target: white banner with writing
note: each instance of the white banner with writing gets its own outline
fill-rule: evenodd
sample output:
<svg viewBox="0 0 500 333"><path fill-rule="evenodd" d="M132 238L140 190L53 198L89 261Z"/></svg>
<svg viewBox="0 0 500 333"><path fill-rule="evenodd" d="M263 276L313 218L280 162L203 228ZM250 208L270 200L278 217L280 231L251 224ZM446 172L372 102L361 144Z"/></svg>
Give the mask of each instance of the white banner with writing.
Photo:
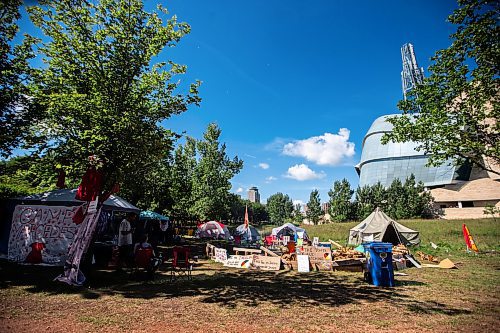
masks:
<svg viewBox="0 0 500 333"><path fill-rule="evenodd" d="M237 268L242 268L246 269L250 268L251 262L252 264L253 256L251 255L231 255L224 264L224 266L228 267Z"/></svg>
<svg viewBox="0 0 500 333"><path fill-rule="evenodd" d="M63 265L67 255L69 246L71 245L80 225L74 223L72 219L78 207L31 205L17 205L13 215L8 247L8 259L18 262L25 262L28 256L36 262L57 265Z"/></svg>
<svg viewBox="0 0 500 333"><path fill-rule="evenodd" d="M215 257L214 259L216 262L225 263L227 259L227 249L215 248Z"/></svg>

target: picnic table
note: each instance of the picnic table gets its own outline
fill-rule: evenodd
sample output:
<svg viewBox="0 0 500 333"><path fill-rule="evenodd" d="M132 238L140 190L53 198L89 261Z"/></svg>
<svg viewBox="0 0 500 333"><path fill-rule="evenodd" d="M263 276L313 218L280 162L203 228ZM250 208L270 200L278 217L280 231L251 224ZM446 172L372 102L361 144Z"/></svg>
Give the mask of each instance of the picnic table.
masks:
<svg viewBox="0 0 500 333"><path fill-rule="evenodd" d="M259 249L245 248L233 247L233 250L237 256L238 254L239 256L240 252L243 252L244 255L259 254L261 254L261 250Z"/></svg>

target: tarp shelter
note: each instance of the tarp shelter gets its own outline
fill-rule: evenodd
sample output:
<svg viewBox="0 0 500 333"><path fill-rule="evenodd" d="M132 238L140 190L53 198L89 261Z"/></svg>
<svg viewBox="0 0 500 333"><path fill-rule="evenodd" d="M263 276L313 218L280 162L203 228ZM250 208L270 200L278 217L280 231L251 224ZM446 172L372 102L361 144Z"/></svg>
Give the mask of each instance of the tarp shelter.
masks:
<svg viewBox="0 0 500 333"><path fill-rule="evenodd" d="M277 236L275 237L280 238L282 236L289 236L293 237L295 236L297 232L303 232L304 234L303 238L308 240L308 236L305 230L305 229L298 227L291 223L285 223L285 224L279 227L273 228L271 234Z"/></svg>
<svg viewBox="0 0 500 333"><path fill-rule="evenodd" d="M39 194L35 194L17 199L24 203L33 204L45 204L52 205L71 206L80 205L84 203L83 201L76 200L75 197L77 189L60 189ZM103 204L102 209L110 211L133 212L138 214L141 210L118 196L111 195Z"/></svg>
<svg viewBox="0 0 500 333"><path fill-rule="evenodd" d="M215 221L209 221L198 226L198 228L195 235L200 238L217 238L230 239L231 237L230 233L227 227L223 224L219 222Z"/></svg>
<svg viewBox="0 0 500 333"><path fill-rule="evenodd" d="M164 216L158 213L151 211L142 211L139 216L140 219L148 220L152 220L169 221L169 217Z"/></svg>
<svg viewBox="0 0 500 333"><path fill-rule="evenodd" d="M261 239L261 237L258 231L255 227L248 225L242 224L238 226L234 232L234 236L240 236L242 241L253 242L257 241Z"/></svg>
<svg viewBox="0 0 500 333"><path fill-rule="evenodd" d="M420 243L419 232L406 227L395 221L378 208L376 208L367 218L350 230L349 240L349 244L358 245L365 242L375 242L373 241L388 242L395 245L399 244L403 244L408 246L413 245L417 245Z"/></svg>
<svg viewBox="0 0 500 333"><path fill-rule="evenodd" d="M78 232L80 225L72 219L84 202L75 199L76 190L63 189L10 200L8 204L8 213L2 216L2 226L0 242L0 252L8 254L8 259L19 262L24 261L33 250L33 244L38 244L42 251L42 263L57 265L62 265L68 250ZM114 219L114 212L131 212L140 213L139 209L121 198L113 195L104 202L95 231L96 235L108 236L110 242L115 232L111 225Z"/></svg>

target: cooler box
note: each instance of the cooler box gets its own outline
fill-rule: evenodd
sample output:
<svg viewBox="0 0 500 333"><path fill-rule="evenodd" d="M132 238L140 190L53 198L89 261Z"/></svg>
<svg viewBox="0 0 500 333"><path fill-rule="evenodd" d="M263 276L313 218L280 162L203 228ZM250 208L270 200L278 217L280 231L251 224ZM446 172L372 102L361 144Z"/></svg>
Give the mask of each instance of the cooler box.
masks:
<svg viewBox="0 0 500 333"><path fill-rule="evenodd" d="M364 243L363 245L367 259L367 275L365 272L365 276L369 282L376 286L393 287L395 286L392 259L392 243L372 242L370 243Z"/></svg>

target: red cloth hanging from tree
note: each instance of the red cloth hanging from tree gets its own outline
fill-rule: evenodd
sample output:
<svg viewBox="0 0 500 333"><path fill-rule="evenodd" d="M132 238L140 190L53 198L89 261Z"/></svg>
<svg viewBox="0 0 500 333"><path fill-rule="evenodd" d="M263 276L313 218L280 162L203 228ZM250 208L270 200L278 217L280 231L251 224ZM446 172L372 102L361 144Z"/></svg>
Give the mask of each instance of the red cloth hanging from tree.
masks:
<svg viewBox="0 0 500 333"><path fill-rule="evenodd" d="M100 194L102 190L103 182L103 175L101 171L92 166L88 168L86 172L82 178L82 181L78 188L75 199L83 201L92 201L96 199Z"/></svg>

